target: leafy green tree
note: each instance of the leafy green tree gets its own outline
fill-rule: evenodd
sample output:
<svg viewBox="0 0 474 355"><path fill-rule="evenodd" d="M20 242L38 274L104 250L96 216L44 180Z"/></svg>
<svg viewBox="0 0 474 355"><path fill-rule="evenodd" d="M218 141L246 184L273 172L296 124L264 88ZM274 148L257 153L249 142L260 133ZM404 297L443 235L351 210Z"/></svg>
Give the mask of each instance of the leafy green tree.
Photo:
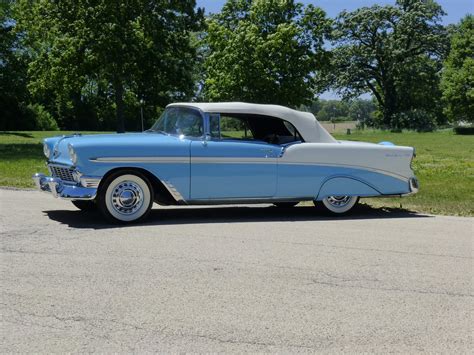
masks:
<svg viewBox="0 0 474 355"><path fill-rule="evenodd" d="M190 42L191 33L199 29L203 18L202 10L195 11L195 0L170 1L166 0L149 1L145 0L111 1L106 0L42 1L18 0L16 11L17 30L21 32L31 58L28 69L30 79L29 88L36 97L54 97L54 103L58 116L67 116L71 110L76 114L83 109L86 116L103 102L115 112L118 132L123 132L125 128L124 118L132 107L138 107L140 99L144 99L148 106L154 110L172 100L184 100L195 90L192 75L196 51Z"/></svg>
<svg viewBox="0 0 474 355"><path fill-rule="evenodd" d="M321 100L321 104L319 112L316 113L316 116L319 121L328 121L330 120L335 121L348 120L349 106L347 102L339 100Z"/></svg>
<svg viewBox="0 0 474 355"><path fill-rule="evenodd" d="M330 28L330 22L321 9L310 5L306 7L292 0L228 0L220 13L210 17L204 45L208 53L204 65L206 76L204 83L204 97L211 101L238 100L261 103L281 104L295 107L311 101L317 88L315 78L317 70L327 62L327 56L323 48L325 35Z"/></svg>
<svg viewBox="0 0 474 355"><path fill-rule="evenodd" d="M26 87L26 66L22 56L19 50L18 37L14 31L14 22L12 16L12 0L0 1L0 130L27 129L34 129L34 117L28 114L27 104L28 94Z"/></svg>
<svg viewBox="0 0 474 355"><path fill-rule="evenodd" d="M374 111L376 110L373 100L368 100L356 99L350 103L348 115L351 120L360 122L361 128L365 125L372 125Z"/></svg>
<svg viewBox="0 0 474 355"><path fill-rule="evenodd" d="M370 92L376 99L380 113L379 125L398 129L415 127L400 127L401 122L398 118L400 113L409 114L412 110L426 111L434 120L439 113L440 106L432 103L439 101L440 95L438 87L441 61L446 49L446 31L440 23L443 10L434 0L397 0L395 6L380 6L364 7L352 12L342 12L337 18L332 37L334 47L332 53L332 67L325 77L326 83L336 89L346 98L357 97L364 93Z"/></svg>
<svg viewBox="0 0 474 355"><path fill-rule="evenodd" d="M446 104L445 112L449 119L454 122L459 121L467 121L474 122L474 15L466 15L461 21L451 39L451 48L450 53L445 63L445 67L443 72L441 85L443 93L443 99Z"/></svg>

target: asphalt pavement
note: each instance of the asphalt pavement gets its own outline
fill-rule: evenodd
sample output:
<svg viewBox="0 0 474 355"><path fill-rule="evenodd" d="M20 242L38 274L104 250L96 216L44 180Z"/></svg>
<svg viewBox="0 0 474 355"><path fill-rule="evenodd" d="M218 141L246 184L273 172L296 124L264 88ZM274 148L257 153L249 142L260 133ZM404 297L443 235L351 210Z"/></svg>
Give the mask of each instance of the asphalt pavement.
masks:
<svg viewBox="0 0 474 355"><path fill-rule="evenodd" d="M147 223L131 226L112 226L104 224L100 214L79 212L72 204L35 191L17 191L0 189L1 277L1 305L0 352L280 352L330 352L469 353L473 347L473 260L474 218L468 218L422 215L402 210L385 210L362 207L344 219L328 217L308 206L284 209L269 206L177 207L155 207Z"/></svg>

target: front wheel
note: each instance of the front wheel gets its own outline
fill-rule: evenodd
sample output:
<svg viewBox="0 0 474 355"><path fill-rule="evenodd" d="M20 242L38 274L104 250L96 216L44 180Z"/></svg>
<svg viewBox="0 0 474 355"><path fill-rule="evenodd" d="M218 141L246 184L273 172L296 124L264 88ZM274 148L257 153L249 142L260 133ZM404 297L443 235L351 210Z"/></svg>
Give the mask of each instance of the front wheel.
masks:
<svg viewBox="0 0 474 355"><path fill-rule="evenodd" d="M118 172L108 177L100 189L98 197L98 204L99 208L106 218L113 222L126 223L135 222L146 217L150 211L153 203L153 189L147 178L143 175L137 172Z"/></svg>
<svg viewBox="0 0 474 355"><path fill-rule="evenodd" d="M328 196L321 201L326 210L332 213L337 214L343 214L348 212L357 204L359 200L359 196ZM317 206L321 203L318 201L314 201L315 206Z"/></svg>

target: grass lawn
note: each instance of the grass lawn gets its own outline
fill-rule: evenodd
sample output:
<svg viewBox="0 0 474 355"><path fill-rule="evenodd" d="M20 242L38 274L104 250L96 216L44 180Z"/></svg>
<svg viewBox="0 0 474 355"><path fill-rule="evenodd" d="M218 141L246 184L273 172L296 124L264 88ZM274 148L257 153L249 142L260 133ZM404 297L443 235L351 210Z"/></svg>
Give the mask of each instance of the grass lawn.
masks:
<svg viewBox="0 0 474 355"><path fill-rule="evenodd" d="M377 207L400 207L416 211L436 214L474 216L474 136L456 135L450 130L428 133L405 132L396 133L366 130L368 131L357 131L350 135L334 135L338 139L364 141L371 142L390 141L398 145L415 146L417 156L414 160L413 167L420 184L420 190L418 194L402 198L364 199L363 201Z"/></svg>
<svg viewBox="0 0 474 355"><path fill-rule="evenodd" d="M417 157L414 161L414 168L420 183L420 192L414 196L402 198L365 199L363 201L377 207L400 207L416 211L438 214L474 216L474 136L465 136L455 135L450 131L443 131L432 133L417 133L413 132L395 133L368 130L362 132L356 131L351 135L337 134L336 138L371 142L390 141L398 145L416 146ZM45 159L42 152L42 139L46 137L71 132L0 132L0 186L20 187L33 187L31 176L34 172L47 172L45 165Z"/></svg>

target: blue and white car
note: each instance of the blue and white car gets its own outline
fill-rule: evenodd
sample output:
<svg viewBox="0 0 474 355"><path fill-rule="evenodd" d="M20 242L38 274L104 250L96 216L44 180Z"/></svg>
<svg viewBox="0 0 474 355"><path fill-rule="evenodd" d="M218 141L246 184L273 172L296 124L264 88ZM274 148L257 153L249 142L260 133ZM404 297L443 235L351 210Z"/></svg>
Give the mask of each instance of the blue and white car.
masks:
<svg viewBox="0 0 474 355"><path fill-rule="evenodd" d="M416 152L412 147L396 146L390 143L376 144L336 140L322 127L311 113L297 111L282 106L239 103L178 103L169 105L151 129L143 133L62 136L44 139L44 150L51 175L35 174L33 178L39 190L70 201L79 209L86 210L97 208L111 221L126 223L145 219L155 202L161 205L203 205L267 203L288 207L296 205L299 201L313 201L335 214L346 213L356 205L360 197L404 196L418 192L418 183L410 164Z"/></svg>

